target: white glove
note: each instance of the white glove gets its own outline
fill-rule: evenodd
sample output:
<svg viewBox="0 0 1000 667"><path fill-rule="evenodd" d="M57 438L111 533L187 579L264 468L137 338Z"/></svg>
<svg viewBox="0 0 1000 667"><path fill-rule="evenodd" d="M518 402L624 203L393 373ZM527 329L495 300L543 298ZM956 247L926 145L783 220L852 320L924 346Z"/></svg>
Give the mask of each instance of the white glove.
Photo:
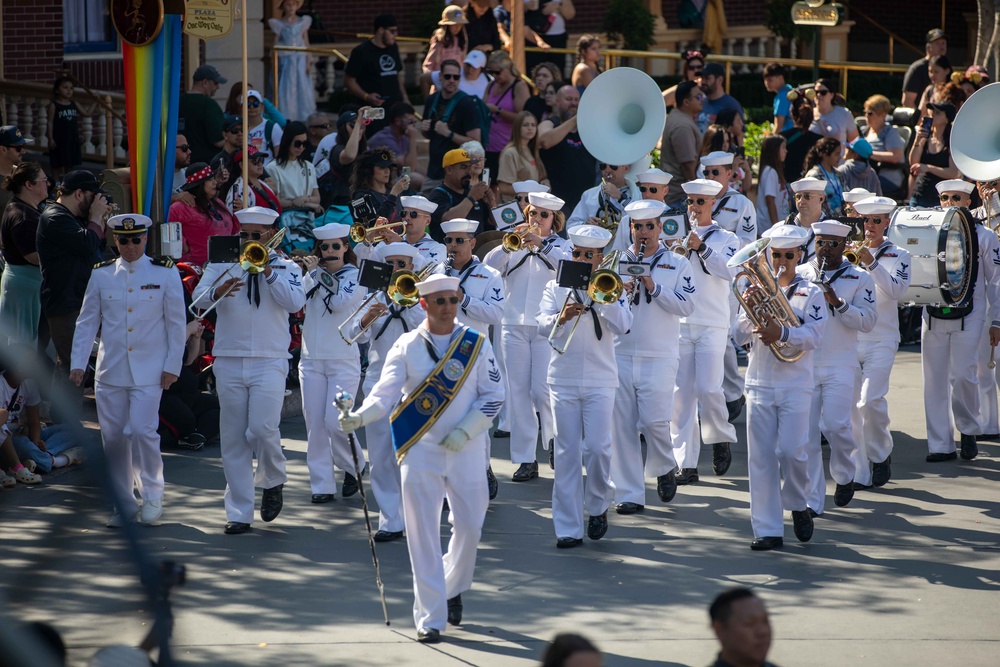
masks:
<svg viewBox="0 0 1000 667"><path fill-rule="evenodd" d="M457 452L461 450L468 441L486 431L493 424L493 418L487 416L477 408L469 412L456 426L454 430L448 434L442 443L442 445L451 451Z"/></svg>
<svg viewBox="0 0 1000 667"><path fill-rule="evenodd" d="M442 443L443 446L450 451L455 452L459 452L470 439L468 434L462 428L456 428L446 436Z"/></svg>
<svg viewBox="0 0 1000 667"><path fill-rule="evenodd" d="M363 420L361 415L355 412L350 412L345 415L341 415L338 419L339 424L343 432L346 434L352 433L363 426Z"/></svg>

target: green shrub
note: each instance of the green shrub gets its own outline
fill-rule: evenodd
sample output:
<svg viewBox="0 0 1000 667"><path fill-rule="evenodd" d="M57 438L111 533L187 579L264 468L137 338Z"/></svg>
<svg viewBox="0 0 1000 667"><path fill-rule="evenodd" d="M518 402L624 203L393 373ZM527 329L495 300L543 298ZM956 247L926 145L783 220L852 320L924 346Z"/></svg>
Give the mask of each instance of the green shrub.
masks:
<svg viewBox="0 0 1000 667"><path fill-rule="evenodd" d="M609 41L617 47L632 50L647 50L654 42L653 35L655 27L655 18L646 8L641 0L611 0L608 6L603 25L603 29Z"/></svg>
<svg viewBox="0 0 1000 667"><path fill-rule="evenodd" d="M753 163L755 168L759 165L760 159L761 144L764 136L770 133L773 128L772 122L749 122L749 119L745 126L744 135L744 147L747 158L752 158Z"/></svg>

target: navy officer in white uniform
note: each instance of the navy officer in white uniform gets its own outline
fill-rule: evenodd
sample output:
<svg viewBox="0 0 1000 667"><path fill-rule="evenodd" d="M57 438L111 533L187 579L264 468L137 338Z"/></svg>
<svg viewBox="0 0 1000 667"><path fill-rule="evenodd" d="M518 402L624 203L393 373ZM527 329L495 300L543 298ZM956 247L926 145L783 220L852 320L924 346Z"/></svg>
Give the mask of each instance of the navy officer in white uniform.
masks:
<svg viewBox="0 0 1000 667"><path fill-rule="evenodd" d="M487 335L460 324L456 317L461 301L458 278L436 274L417 284L426 318L416 330L403 334L390 350L379 379L357 411L340 418L343 430L348 433L391 413L393 444L400 467L407 541L414 581L413 616L419 642L437 643L446 623L461 624L463 609L461 594L471 588L478 546L488 503L488 490L482 467L486 454L488 431L504 399L504 386ZM452 532L447 553L441 555L441 505L447 495Z"/></svg>
<svg viewBox="0 0 1000 667"><path fill-rule="evenodd" d="M260 273L245 275L238 264L209 263L194 293L194 305L204 307L218 298L214 369L221 412L220 431L222 461L227 483L225 494L226 534L243 534L252 527L256 486L263 488L260 515L264 522L273 521L281 511L283 503L283 486L287 478L279 428L290 355L289 315L303 309L305 296L300 269L296 264L271 250L266 267ZM277 231L277 212L256 205L237 212L241 238L266 244Z"/></svg>
<svg viewBox="0 0 1000 667"><path fill-rule="evenodd" d="M825 219L824 209L826 181L810 177L805 177L791 183L790 187L794 194L797 212L789 215L783 224L792 224L806 229L808 233L800 263L804 264L812 260L815 256L815 233L811 226L815 223Z"/></svg>
<svg viewBox="0 0 1000 667"><path fill-rule="evenodd" d="M157 429L161 393L175 382L181 371L186 335L183 289L179 274L169 258L152 259L144 254L152 221L146 215L125 214L111 217L108 224L120 257L97 265L91 275L76 324L72 351L70 380L80 386L91 354L95 336L101 331L95 386L98 416L113 489L126 514L115 512L107 523L108 527L118 527L137 517L143 523L153 523L161 516L164 487L163 466ZM144 501L140 512L134 493L137 481Z"/></svg>

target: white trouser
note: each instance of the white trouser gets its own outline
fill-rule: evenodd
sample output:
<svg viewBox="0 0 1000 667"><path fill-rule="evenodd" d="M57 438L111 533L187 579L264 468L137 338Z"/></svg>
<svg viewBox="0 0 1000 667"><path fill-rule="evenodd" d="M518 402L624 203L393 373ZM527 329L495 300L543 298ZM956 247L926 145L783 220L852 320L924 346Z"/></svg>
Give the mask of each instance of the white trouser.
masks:
<svg viewBox="0 0 1000 667"><path fill-rule="evenodd" d="M879 341L862 341L859 347L858 356L862 369L860 378L859 399L853 408L852 415L853 432L857 448L855 456L855 481L864 485L871 485L871 464L885 461L892 452L893 444L886 396L888 392L890 376L898 346L897 341L883 340Z"/></svg>
<svg viewBox="0 0 1000 667"><path fill-rule="evenodd" d="M645 476L654 478L675 470L676 464L671 435L671 422L674 379L677 372L678 360L673 358L636 357L626 355L616 355L620 384L616 391L613 418L614 435L612 443L611 478L615 488L616 503L630 502L645 505L644 469L639 434L644 434L646 442Z"/></svg>
<svg viewBox="0 0 1000 667"><path fill-rule="evenodd" d="M303 415L307 430L307 460L312 494L336 494L337 488L333 466L357 476L348 437L341 429L338 422L339 412L334 403L339 387L356 397L360 379L360 365L353 360L300 359L299 370ZM357 446L358 464L363 471L365 465L364 451Z"/></svg>
<svg viewBox="0 0 1000 667"><path fill-rule="evenodd" d="M503 375L506 392L506 396L510 397L510 390L507 379L507 371L504 364L504 360L502 342L502 329L501 325L491 325L492 339L492 344L497 365ZM508 402L509 401L505 400L498 415L498 424L497 429L510 432L510 424Z"/></svg>
<svg viewBox="0 0 1000 667"><path fill-rule="evenodd" d="M547 375L551 349L547 341L548 331L540 331L537 326L503 325L501 344L505 361L508 390L506 404L509 410L511 431L510 442L511 461L515 464L530 463L536 461L536 447L539 424L535 417L536 412L540 417L543 448L547 450L549 441L553 436L552 414L549 405L549 390Z"/></svg>
<svg viewBox="0 0 1000 667"><path fill-rule="evenodd" d="M989 369L987 365L991 349L989 337L990 322L985 322L983 329L983 339L981 343L980 358L984 361L978 365L978 377L980 396L981 424L979 433L986 434L995 434L1000 433L1000 420L998 420L998 400L997 385L1000 381L1000 368ZM994 359L1000 363L1000 359Z"/></svg>
<svg viewBox="0 0 1000 667"><path fill-rule="evenodd" d="M554 385L550 388L553 418L555 422L555 468L552 500L554 529L557 537L583 538L584 528L584 509L592 516L600 515L608 509L615 495L615 488L610 476L611 454L611 424L616 392L614 388ZM586 468L587 477L585 485L580 463Z"/></svg>
<svg viewBox="0 0 1000 667"><path fill-rule="evenodd" d="M416 628L432 628L442 631L446 628L447 600L470 589L472 584L477 550L488 504L488 490L482 464L487 436L483 434L468 442L460 452L451 452L438 444L420 440L411 447L401 464L402 494L408 548L414 580L414 597L413 617ZM446 494L450 509L448 519L453 527L447 553L442 556L441 537L441 506Z"/></svg>
<svg viewBox="0 0 1000 667"><path fill-rule="evenodd" d="M365 438L368 450L370 485L379 509L379 530L398 532L404 530L404 521L401 497L401 470L397 463L392 441L391 429L389 420L387 416L365 426ZM369 374L364 384L365 395L369 393L378 378L372 378Z"/></svg>
<svg viewBox="0 0 1000 667"><path fill-rule="evenodd" d="M807 387L777 388L747 385L748 465L751 519L754 537L782 537L784 532L783 509L797 511L806 510L807 458L807 447L819 448L808 441L810 410L813 390Z"/></svg>
<svg viewBox="0 0 1000 667"><path fill-rule="evenodd" d="M255 497L255 487L272 488L286 482L287 478L279 428L288 366L287 359L228 357L217 357L213 365L221 411L220 428L221 455L226 479L225 504L228 521L252 523ZM256 472L253 466L254 455L257 460Z"/></svg>
<svg viewBox="0 0 1000 667"><path fill-rule="evenodd" d="M163 463L160 448L160 437L157 432L159 403L162 392L161 386L118 387L96 382L95 391L97 410L112 489L127 516L131 517L138 509L134 488L138 482L143 500L162 500L164 491Z"/></svg>
<svg viewBox="0 0 1000 667"><path fill-rule="evenodd" d="M739 372L739 365L735 346L728 338L724 358L724 376L722 388L726 402L733 402L738 400L744 394L744 379Z"/></svg>
<svg viewBox="0 0 1000 667"><path fill-rule="evenodd" d="M932 453L950 453L956 450L954 431L956 427L960 433L974 435L980 432L980 409L978 380L979 352L981 348L982 322L965 319L964 331L961 319L951 320L933 319L932 326L928 329L928 319L924 318L921 333L921 355L928 451ZM950 405L950 415L945 410Z"/></svg>
<svg viewBox="0 0 1000 667"><path fill-rule="evenodd" d="M852 406L857 403L856 390L858 386L859 369L851 366L816 366L814 370L815 390L812 396L809 426L808 465L808 487L807 498L809 506L818 513L823 513L826 488L822 451L820 444L821 434L826 436L830 446L830 475L837 484L847 484L853 482L855 471L854 459L856 447L853 435L851 419Z"/></svg>
<svg viewBox="0 0 1000 667"><path fill-rule="evenodd" d="M679 362L673 395L673 418L671 424L671 435L674 445L674 452L680 468L697 468L702 441L710 444L723 443L735 443L737 439L735 427L729 423L722 385L724 377L724 358L727 348L732 349L727 329L697 325L682 324L680 329Z"/></svg>

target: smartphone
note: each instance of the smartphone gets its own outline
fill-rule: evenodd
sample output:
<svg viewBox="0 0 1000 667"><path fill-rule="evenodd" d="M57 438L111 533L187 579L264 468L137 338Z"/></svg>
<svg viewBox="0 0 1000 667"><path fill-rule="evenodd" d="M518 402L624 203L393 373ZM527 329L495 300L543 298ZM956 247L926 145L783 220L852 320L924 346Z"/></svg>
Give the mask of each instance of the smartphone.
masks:
<svg viewBox="0 0 1000 667"><path fill-rule="evenodd" d="M490 169L485 167L481 175L481 181L489 186L490 180Z"/></svg>
<svg viewBox="0 0 1000 667"><path fill-rule="evenodd" d="M930 133L933 120L932 116L924 116L921 121L921 126L924 132Z"/></svg>
<svg viewBox="0 0 1000 667"><path fill-rule="evenodd" d="M385 118L385 109L382 107L368 107L363 113L362 118L366 121L381 120Z"/></svg>
<svg viewBox="0 0 1000 667"><path fill-rule="evenodd" d="M410 177L411 173L411 167L409 166L404 166L401 173L401 177Z"/></svg>

